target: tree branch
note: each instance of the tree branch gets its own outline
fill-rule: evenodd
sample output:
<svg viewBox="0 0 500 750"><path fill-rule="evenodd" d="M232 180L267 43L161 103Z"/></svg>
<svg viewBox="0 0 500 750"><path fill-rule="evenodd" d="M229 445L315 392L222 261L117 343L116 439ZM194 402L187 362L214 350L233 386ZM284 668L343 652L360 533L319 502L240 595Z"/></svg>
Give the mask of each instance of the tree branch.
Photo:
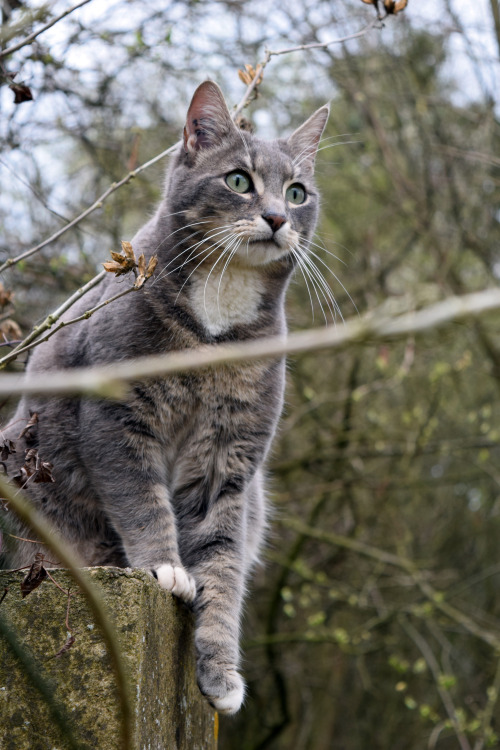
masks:
<svg viewBox="0 0 500 750"><path fill-rule="evenodd" d="M278 337L206 347L153 356L96 367L24 375L7 374L0 377L0 395L14 396L31 393L47 395L62 394L83 394L120 399L127 391L126 382L148 377L162 377L173 373L203 369L208 366L233 364L237 362L270 358L325 349L337 349L353 344L365 343L372 344L377 341L394 339L423 332L454 322L477 318L486 313L500 309L500 289L493 288L459 297L452 297L417 311L408 312L392 318L386 317L378 310L357 319L347 321L342 327L331 326L292 333L286 338Z"/></svg>
<svg viewBox="0 0 500 750"><path fill-rule="evenodd" d="M4 50L0 51L0 59L4 58L25 46L30 44L41 34L53 26L69 14L91 1L92 0L80 0L82 1L68 9L47 23L39 29L28 36L19 42Z"/></svg>
<svg viewBox="0 0 500 750"><path fill-rule="evenodd" d="M14 258L7 259L0 267L0 274L12 266L29 257L59 238L69 230L74 227L84 219L102 206L104 202L110 195L129 182L139 174L172 152L177 148L177 143L170 147L134 170L130 172L118 182L114 183L88 208L71 221L42 242Z"/></svg>

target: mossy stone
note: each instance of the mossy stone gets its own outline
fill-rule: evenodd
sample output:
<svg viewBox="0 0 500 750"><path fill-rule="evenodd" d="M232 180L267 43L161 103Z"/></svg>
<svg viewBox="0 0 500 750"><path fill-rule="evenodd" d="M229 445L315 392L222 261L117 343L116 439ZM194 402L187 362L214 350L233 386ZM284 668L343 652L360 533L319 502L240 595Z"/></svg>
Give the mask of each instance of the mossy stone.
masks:
<svg viewBox="0 0 500 750"><path fill-rule="evenodd" d="M195 673L192 614L182 602L159 588L155 580L144 571L113 568L90 568L88 573L101 592L120 639L122 651L128 670L134 707L133 735L130 739L130 750L216 750L217 717L198 690ZM19 585L27 572L0 571L0 597L7 587L8 591L0 606L2 615L35 659L41 672L53 685L54 695L65 707L83 747L95 750L120 750L120 720L115 679L103 640L82 594L64 570L49 571L63 589L71 588L69 623L75 641L67 651L56 656L67 640L66 615L68 598L49 578L23 599ZM0 638L0 749L5 750L63 750L67 745L45 703L26 677L21 666L4 641Z"/></svg>

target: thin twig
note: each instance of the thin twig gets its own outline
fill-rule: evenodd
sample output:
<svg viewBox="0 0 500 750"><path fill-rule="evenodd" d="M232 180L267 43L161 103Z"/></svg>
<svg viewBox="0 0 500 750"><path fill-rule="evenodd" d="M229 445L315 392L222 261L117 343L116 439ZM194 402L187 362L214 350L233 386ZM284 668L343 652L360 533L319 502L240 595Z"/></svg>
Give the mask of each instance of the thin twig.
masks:
<svg viewBox="0 0 500 750"><path fill-rule="evenodd" d="M437 689L454 730L461 750L471 750L470 744L460 728L457 717L457 713L450 692L441 683L441 670L432 650L427 642L406 618L402 616L399 619L402 627L421 652L433 676Z"/></svg>
<svg viewBox="0 0 500 750"><path fill-rule="evenodd" d="M37 338L42 330L46 330L48 326L44 324L50 320L50 326L58 319L64 310L60 307L61 313L56 317L57 311L51 314L41 326L34 330L21 345L7 355L0 359L0 368L4 366L9 362L17 358L20 354L24 353L46 341L64 327L80 322L89 318L96 312L104 307L129 293L140 290L132 285L81 314L81 315L66 321L60 321L58 325L54 327L50 327L46 334L40 338ZM93 279L92 281L97 283L101 281L106 272L104 271ZM70 305L61 307L66 309ZM80 293L77 298L82 297ZM74 299L72 303L77 299Z"/></svg>
<svg viewBox="0 0 500 750"><path fill-rule="evenodd" d="M68 310L71 306L89 291L100 283L106 277L106 271L103 270L86 284L80 288L58 308L53 312L39 325L34 327L28 336L18 344L14 350L0 359L0 367L15 358L22 352L36 339L46 330L51 328L54 323L58 321L64 312Z"/></svg>
<svg viewBox="0 0 500 750"><path fill-rule="evenodd" d="M261 83L264 70L270 61L272 57L288 54L299 51L307 51L317 49L326 49L335 44L341 44L354 39L359 38L365 35L372 29L376 27L380 27L382 22L386 16L382 18L376 18L369 24L361 30L352 34L325 42L320 42L286 48L278 50L272 50L266 49L263 60L258 63L255 70L254 76L251 82L248 86L241 100L234 109L232 115L234 120L248 104L254 91Z"/></svg>
<svg viewBox="0 0 500 750"><path fill-rule="evenodd" d="M9 55L30 44L40 35L64 18L79 8L91 1L92 0L80 0L82 1L68 9L35 31L19 42L4 50L0 51L0 59L7 57Z"/></svg>
<svg viewBox="0 0 500 750"><path fill-rule="evenodd" d="M16 257L7 259L0 267L0 273L37 252L56 240L102 206L105 200L114 192L132 180L135 176L177 149L177 143L129 173L117 183L113 183L94 203L71 221L42 242ZM358 38L364 35L373 28L380 25L380 19L376 18L370 24L360 31L347 36L322 43L316 43L287 48L282 50L266 50L264 60L257 65L256 74L241 100L232 112L233 120L246 107L254 90L260 81L260 76L272 57L290 53L296 51L315 49L321 48L325 49L334 44L340 44L350 40Z"/></svg>
<svg viewBox="0 0 500 750"><path fill-rule="evenodd" d="M0 267L0 273L23 260L31 256L59 238L95 211L102 208L103 204L108 197L133 179L140 173L159 161L174 151L179 147L177 143L167 149L127 174L127 175L118 182L113 183L94 203L71 221L53 234L50 237L16 257L7 259Z"/></svg>
<svg viewBox="0 0 500 750"><path fill-rule="evenodd" d="M453 297L419 310L392 317L385 317L381 311L375 311L362 317L346 321L342 327L331 326L292 333L287 338L279 336L181 351L87 368L22 375L16 374L6 374L0 377L0 396L15 396L23 394L89 394L118 399L127 392L126 382L148 377L162 377L173 373L203 369L209 366L234 364L238 362L264 359L324 349L338 349L347 345L387 341L435 329L454 322L477 318L489 312L500 310L500 289L493 288L459 297Z"/></svg>
<svg viewBox="0 0 500 750"><path fill-rule="evenodd" d="M483 641L496 650L500 652L500 636L480 626L471 618L445 601L442 593L433 588L427 581L425 575L412 560L377 548L352 538L310 527L300 521L293 519L280 522L285 526L319 541L346 549L378 561L401 569L408 573L420 590L433 605L450 619L461 626L472 635Z"/></svg>

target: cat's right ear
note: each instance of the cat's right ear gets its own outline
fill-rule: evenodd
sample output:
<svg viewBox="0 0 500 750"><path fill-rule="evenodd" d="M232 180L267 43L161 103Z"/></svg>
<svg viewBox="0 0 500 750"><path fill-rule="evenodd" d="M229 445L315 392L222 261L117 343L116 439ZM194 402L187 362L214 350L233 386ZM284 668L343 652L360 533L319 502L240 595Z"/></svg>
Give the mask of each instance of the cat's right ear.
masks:
<svg viewBox="0 0 500 750"><path fill-rule="evenodd" d="M205 81L196 89L189 107L183 137L185 153L194 154L201 149L209 148L221 143L231 130L235 128L220 88L211 81Z"/></svg>

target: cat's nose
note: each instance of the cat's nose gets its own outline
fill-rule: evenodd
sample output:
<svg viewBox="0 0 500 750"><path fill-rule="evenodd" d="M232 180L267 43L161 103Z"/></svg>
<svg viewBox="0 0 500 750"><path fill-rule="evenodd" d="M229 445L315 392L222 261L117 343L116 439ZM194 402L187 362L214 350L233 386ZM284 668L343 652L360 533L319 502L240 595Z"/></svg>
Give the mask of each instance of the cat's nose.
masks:
<svg viewBox="0 0 500 750"><path fill-rule="evenodd" d="M279 230L280 228L287 220L286 216L278 214L273 213L269 213L263 215L264 220L268 223L273 231L273 233Z"/></svg>

